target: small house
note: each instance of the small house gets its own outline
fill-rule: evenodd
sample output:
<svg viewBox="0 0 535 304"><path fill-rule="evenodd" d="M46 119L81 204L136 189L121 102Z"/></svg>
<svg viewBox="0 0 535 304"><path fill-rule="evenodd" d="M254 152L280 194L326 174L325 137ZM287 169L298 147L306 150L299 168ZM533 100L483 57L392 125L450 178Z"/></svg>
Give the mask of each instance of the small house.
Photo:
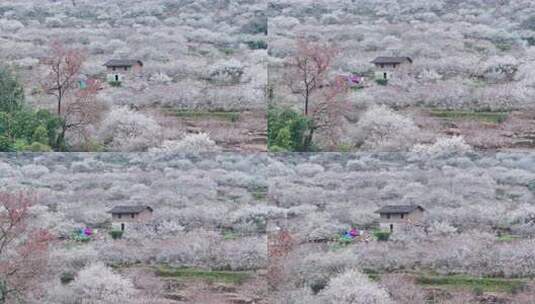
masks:
<svg viewBox="0 0 535 304"><path fill-rule="evenodd" d="M391 79L397 71L401 71L405 67L410 66L414 61L409 57L390 57L382 56L378 57L371 62L375 65L376 69L376 79L380 79L387 80Z"/></svg>
<svg viewBox="0 0 535 304"><path fill-rule="evenodd" d="M126 206L116 206L112 208L109 212L112 216L112 227L115 229L119 229L122 231L124 231L127 225L132 225L144 223L148 222L152 219L153 209L149 206L140 205L130 206Z"/></svg>
<svg viewBox="0 0 535 304"><path fill-rule="evenodd" d="M379 222L381 230L388 230L392 232L400 226L407 225L420 225L422 222L423 216L425 209L418 205L388 205L384 206L375 212L379 214L380 218Z"/></svg>
<svg viewBox="0 0 535 304"><path fill-rule="evenodd" d="M123 59L119 60L115 59L114 60L110 60L104 64L107 70L107 80L110 82L118 82L122 81L126 78L138 76L141 74L143 67L143 63L141 60L129 59Z"/></svg>

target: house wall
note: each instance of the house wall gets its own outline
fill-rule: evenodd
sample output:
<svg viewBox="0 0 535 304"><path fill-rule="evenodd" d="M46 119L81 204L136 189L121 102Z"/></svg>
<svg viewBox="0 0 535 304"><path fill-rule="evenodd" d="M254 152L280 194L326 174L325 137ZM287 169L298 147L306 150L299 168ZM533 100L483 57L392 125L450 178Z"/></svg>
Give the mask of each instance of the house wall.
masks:
<svg viewBox="0 0 535 304"><path fill-rule="evenodd" d="M138 64L136 64L130 67L107 67L107 81L115 81L117 77L119 81L124 81L124 79L131 77L140 76L142 72L142 65Z"/></svg>
<svg viewBox="0 0 535 304"><path fill-rule="evenodd" d="M391 214L389 219L386 214L381 214L379 224L381 230L390 230L392 225L394 231L399 230L401 226L408 225L412 225L421 223L424 215L422 210L418 209L410 213L402 215L404 216L401 219L401 214Z"/></svg>
<svg viewBox="0 0 535 304"><path fill-rule="evenodd" d="M390 214L389 213L390 217L389 219L387 214L381 214L380 216L381 222L390 222L397 223L408 222L409 218L409 214L403 214L403 218L402 219L402 214Z"/></svg>
<svg viewBox="0 0 535 304"><path fill-rule="evenodd" d="M416 211L411 212L408 216L410 222L413 223L418 223L422 222L424 216L424 212L422 210L418 209L414 210Z"/></svg>
<svg viewBox="0 0 535 304"><path fill-rule="evenodd" d="M376 79L384 79L385 72L387 76L386 78L387 80L396 77L396 74L401 73L404 69L405 71L408 66L410 66L410 62L406 61L398 64L375 64L376 68L375 75Z"/></svg>
<svg viewBox="0 0 535 304"><path fill-rule="evenodd" d="M134 215L133 219L131 214L121 214L121 216L119 219L119 214L112 214L112 222L129 223L136 223L148 221L152 218L152 213L150 210L146 209L146 210L138 214L134 214Z"/></svg>

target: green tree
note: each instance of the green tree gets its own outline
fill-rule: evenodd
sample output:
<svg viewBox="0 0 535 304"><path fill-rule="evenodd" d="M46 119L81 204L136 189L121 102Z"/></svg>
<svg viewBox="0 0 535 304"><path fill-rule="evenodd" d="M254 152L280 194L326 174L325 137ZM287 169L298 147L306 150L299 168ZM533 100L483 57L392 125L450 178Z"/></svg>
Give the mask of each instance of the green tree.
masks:
<svg viewBox="0 0 535 304"><path fill-rule="evenodd" d="M13 112L0 112L0 151L4 152L13 150L20 151L31 150L48 151L52 145L56 143L61 124L61 120L56 116L45 110L40 110L36 112L22 107L20 110ZM33 145L34 143L42 146Z"/></svg>
<svg viewBox="0 0 535 304"><path fill-rule="evenodd" d="M15 76L8 69L0 67L0 112L11 112L20 109L23 103L24 99L24 92L23 88L20 84Z"/></svg>
<svg viewBox="0 0 535 304"><path fill-rule="evenodd" d="M309 118L289 108L281 108L271 107L268 112L268 144L270 151L276 152L285 151L291 151L304 152L313 150L313 144L305 142L305 136L309 131L311 124L311 122Z"/></svg>
<svg viewBox="0 0 535 304"><path fill-rule="evenodd" d="M10 139L3 135L0 135L0 152L11 152L15 151L12 141Z"/></svg>
<svg viewBox="0 0 535 304"><path fill-rule="evenodd" d="M48 145L49 141L48 132L45 126L41 125L34 130L32 137L32 143L39 143L43 144Z"/></svg>

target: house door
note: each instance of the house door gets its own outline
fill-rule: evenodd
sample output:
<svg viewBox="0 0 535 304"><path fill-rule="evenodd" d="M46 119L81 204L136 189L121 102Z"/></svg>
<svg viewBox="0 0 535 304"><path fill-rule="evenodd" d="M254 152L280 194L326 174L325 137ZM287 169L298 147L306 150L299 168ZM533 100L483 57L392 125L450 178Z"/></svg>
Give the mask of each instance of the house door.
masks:
<svg viewBox="0 0 535 304"><path fill-rule="evenodd" d="M118 82L119 80L119 75L115 75L115 82Z"/></svg>
<svg viewBox="0 0 535 304"><path fill-rule="evenodd" d="M385 81L386 79L387 81L387 74L385 71L383 75Z"/></svg>
<svg viewBox="0 0 535 304"><path fill-rule="evenodd" d="M121 223L121 231L124 231L125 229L125 224L123 223Z"/></svg>
<svg viewBox="0 0 535 304"><path fill-rule="evenodd" d="M390 231L392 234L393 230L393 224L390 224Z"/></svg>

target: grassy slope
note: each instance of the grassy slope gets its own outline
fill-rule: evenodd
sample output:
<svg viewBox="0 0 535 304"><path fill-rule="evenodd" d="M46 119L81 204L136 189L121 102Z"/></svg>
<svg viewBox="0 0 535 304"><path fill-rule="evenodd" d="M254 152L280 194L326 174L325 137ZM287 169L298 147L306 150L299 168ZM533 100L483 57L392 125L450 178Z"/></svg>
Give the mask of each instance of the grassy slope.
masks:
<svg viewBox="0 0 535 304"><path fill-rule="evenodd" d="M435 109L431 111L431 115L437 117L449 119L461 119L481 121L491 123L498 124L504 122L507 118L510 112L491 112L485 111L461 110L449 110Z"/></svg>
<svg viewBox="0 0 535 304"><path fill-rule="evenodd" d="M156 269L156 273L158 276L176 279L178 280L189 279L198 279L212 282L216 282L232 284L241 284L251 276L250 272L228 271L213 271L194 268L178 268L167 266L160 265Z"/></svg>

